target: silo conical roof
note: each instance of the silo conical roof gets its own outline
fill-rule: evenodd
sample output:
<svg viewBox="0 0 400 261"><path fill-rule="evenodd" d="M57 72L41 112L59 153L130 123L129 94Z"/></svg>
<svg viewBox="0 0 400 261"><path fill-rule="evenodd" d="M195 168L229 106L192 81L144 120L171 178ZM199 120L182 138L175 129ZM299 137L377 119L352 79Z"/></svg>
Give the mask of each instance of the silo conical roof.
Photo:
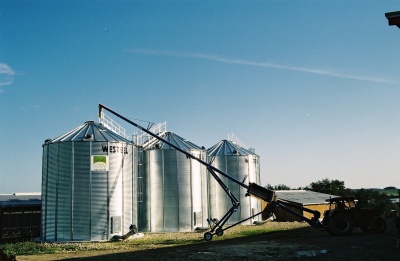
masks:
<svg viewBox="0 0 400 261"><path fill-rule="evenodd" d="M220 142L211 147L207 150L209 156L214 156L233 155L256 155L255 153L238 145L231 141L225 140L221 140Z"/></svg>
<svg viewBox="0 0 400 261"><path fill-rule="evenodd" d="M204 150L204 148L200 147L189 141L171 132L166 132L160 136L164 139L166 140L172 144L183 150ZM154 143L153 143L147 147L162 149L174 149L169 145L163 142L163 141L158 140Z"/></svg>
<svg viewBox="0 0 400 261"><path fill-rule="evenodd" d="M82 125L56 138L52 140L46 140L46 142L53 142L51 143L59 142L82 141L88 141L111 142L131 142L108 129L101 124L97 123L93 121L87 121Z"/></svg>

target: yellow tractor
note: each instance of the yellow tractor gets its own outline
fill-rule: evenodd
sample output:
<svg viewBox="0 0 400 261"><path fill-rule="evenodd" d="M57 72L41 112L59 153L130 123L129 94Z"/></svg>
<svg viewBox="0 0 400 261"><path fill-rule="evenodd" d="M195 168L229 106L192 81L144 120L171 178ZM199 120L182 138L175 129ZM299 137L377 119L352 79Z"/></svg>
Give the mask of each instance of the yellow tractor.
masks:
<svg viewBox="0 0 400 261"><path fill-rule="evenodd" d="M348 235L352 233L354 227L357 227L366 233L380 234L385 232L386 228L386 222L380 214L378 210L371 208L360 208L357 206L357 202L354 197L334 197L326 200L330 203L330 209L324 212L324 215L322 223L326 231L331 234L340 236L344 235Z"/></svg>

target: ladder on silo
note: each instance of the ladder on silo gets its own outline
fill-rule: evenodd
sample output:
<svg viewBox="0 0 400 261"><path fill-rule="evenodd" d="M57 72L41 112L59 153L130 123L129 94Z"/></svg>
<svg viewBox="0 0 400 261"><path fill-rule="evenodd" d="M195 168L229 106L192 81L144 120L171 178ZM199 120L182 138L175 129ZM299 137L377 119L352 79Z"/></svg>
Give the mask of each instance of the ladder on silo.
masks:
<svg viewBox="0 0 400 261"><path fill-rule="evenodd" d="M141 131L134 135L135 137L135 144L142 147L142 148L151 146L154 142L158 141L159 140L155 137L145 132ZM149 131L159 136L163 136L167 131L166 124L168 123L166 122L162 123L159 123L156 125L150 128Z"/></svg>

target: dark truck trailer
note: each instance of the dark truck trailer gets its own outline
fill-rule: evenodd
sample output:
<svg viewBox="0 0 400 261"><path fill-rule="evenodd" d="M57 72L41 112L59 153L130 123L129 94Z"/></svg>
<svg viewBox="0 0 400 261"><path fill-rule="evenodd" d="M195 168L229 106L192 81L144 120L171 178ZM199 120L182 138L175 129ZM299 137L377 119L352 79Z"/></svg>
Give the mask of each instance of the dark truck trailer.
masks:
<svg viewBox="0 0 400 261"><path fill-rule="evenodd" d="M40 236L40 227L41 205L41 198L40 194L20 194L16 193L14 194L0 195L0 242L19 241L33 241L33 239Z"/></svg>

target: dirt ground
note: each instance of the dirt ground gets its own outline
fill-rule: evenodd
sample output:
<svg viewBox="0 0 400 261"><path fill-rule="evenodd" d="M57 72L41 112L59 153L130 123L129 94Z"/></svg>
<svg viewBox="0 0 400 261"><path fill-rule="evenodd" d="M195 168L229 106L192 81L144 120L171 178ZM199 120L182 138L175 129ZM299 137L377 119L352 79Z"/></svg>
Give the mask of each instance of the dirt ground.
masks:
<svg viewBox="0 0 400 261"><path fill-rule="evenodd" d="M266 233L259 235L227 240L215 240L208 242L202 241L202 234L199 234L199 244L185 246L147 249L143 250L133 249L129 250L83 251L61 254L30 256L17 256L17 261L47 260L86 260L91 261L116 260L222 260L355 260L383 260L387 261L400 260L400 248L396 246L398 235L394 225L394 221L389 219L387 223L387 229L384 234L376 235L366 234L355 228L352 235L343 237L333 236L308 226L301 226L300 228L278 232Z"/></svg>

